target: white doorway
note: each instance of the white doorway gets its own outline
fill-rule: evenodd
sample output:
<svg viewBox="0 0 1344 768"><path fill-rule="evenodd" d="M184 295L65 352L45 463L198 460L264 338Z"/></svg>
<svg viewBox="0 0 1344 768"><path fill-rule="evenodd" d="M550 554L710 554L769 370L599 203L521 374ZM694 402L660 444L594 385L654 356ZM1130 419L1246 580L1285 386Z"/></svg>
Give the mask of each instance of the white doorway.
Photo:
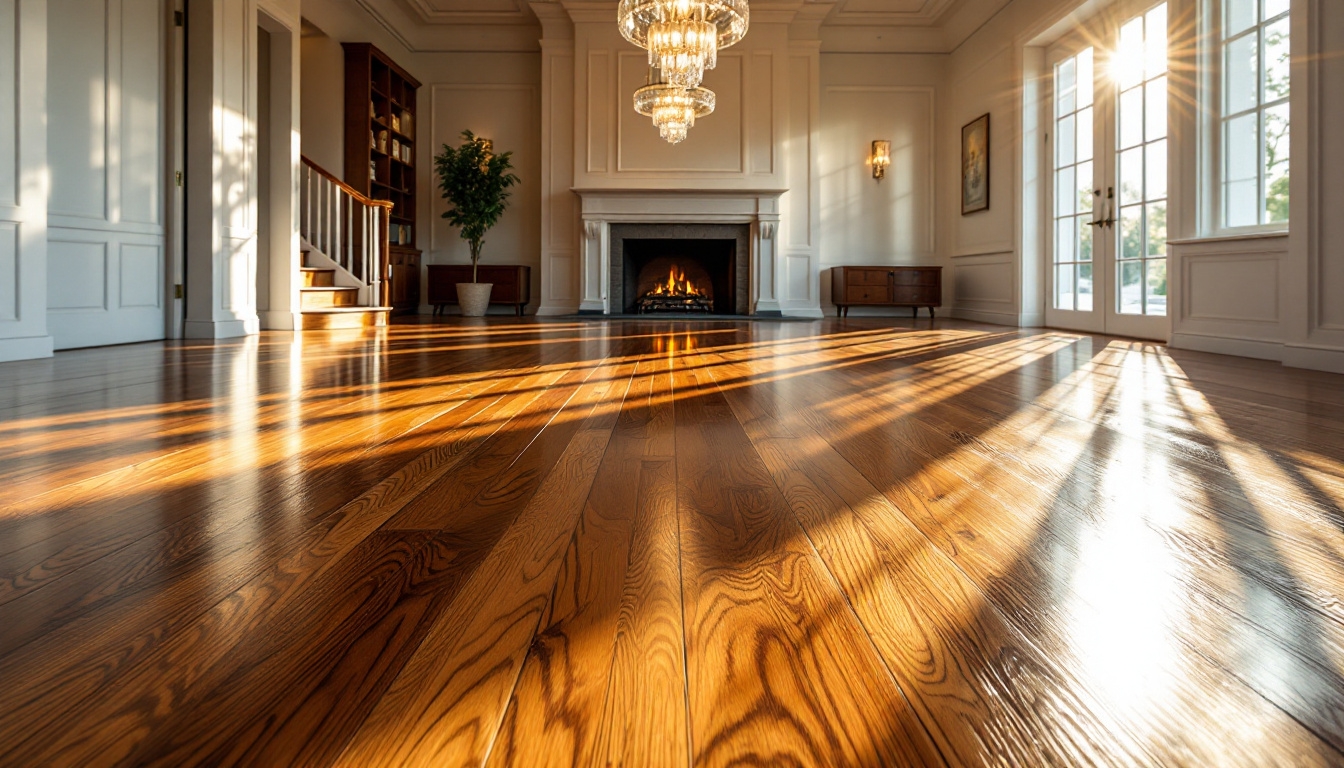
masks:
<svg viewBox="0 0 1344 768"><path fill-rule="evenodd" d="M1167 64L1167 4L1148 2L1122 2L1084 23L1047 51L1050 151L1047 155L1048 247L1046 322L1053 327L1163 340L1169 337L1167 254L1168 175Z"/></svg>

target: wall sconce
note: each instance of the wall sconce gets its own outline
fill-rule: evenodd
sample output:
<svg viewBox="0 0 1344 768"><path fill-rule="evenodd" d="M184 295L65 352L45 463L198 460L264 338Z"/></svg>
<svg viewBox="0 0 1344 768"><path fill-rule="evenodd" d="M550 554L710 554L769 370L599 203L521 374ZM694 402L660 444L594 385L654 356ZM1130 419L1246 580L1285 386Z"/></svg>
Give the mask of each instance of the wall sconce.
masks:
<svg viewBox="0 0 1344 768"><path fill-rule="evenodd" d="M874 179L880 182L884 177L887 167L891 164L890 147L890 141L884 140L874 140L871 146L870 163Z"/></svg>

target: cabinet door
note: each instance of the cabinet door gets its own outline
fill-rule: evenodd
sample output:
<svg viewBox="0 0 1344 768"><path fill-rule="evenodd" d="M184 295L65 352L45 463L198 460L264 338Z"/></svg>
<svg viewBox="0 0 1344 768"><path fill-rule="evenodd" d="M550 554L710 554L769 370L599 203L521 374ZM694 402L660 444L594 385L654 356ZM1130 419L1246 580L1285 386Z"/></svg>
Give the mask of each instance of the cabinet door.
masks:
<svg viewBox="0 0 1344 768"><path fill-rule="evenodd" d="M887 286L890 269L884 268L848 268L847 273L847 283L852 286Z"/></svg>
<svg viewBox="0 0 1344 768"><path fill-rule="evenodd" d="M846 293L846 299L848 304L875 304L888 303L890 299L889 286L884 285L848 285Z"/></svg>
<svg viewBox="0 0 1344 768"><path fill-rule="evenodd" d="M936 271L923 269L896 269L894 277L895 286L932 286L938 283L938 275Z"/></svg>

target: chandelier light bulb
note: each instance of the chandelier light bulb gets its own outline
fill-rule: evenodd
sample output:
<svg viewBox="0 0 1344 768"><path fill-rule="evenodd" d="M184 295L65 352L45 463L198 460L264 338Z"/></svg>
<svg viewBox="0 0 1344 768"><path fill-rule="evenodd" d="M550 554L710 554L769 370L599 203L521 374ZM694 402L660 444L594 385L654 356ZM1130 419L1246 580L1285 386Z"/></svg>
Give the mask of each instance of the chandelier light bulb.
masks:
<svg viewBox="0 0 1344 768"><path fill-rule="evenodd" d="M655 83L639 89L634 93L634 106L637 113L651 118L662 138L673 144L683 141L698 117L703 117L713 112L715 105L715 96L711 90L700 87L686 89L667 83Z"/></svg>
<svg viewBox="0 0 1344 768"><path fill-rule="evenodd" d="M648 50L650 65L659 68L667 83L686 88L695 88L702 82L704 70L716 67L718 50L733 45L745 36L750 21L747 0L621 0L618 9L618 26L623 36L632 43Z"/></svg>

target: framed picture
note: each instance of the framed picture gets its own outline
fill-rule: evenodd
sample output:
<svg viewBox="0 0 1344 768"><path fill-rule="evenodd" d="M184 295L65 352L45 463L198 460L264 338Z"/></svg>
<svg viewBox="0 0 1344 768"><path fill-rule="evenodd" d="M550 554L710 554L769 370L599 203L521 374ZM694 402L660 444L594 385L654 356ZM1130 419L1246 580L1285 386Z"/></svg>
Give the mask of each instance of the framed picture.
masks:
<svg viewBox="0 0 1344 768"><path fill-rule="evenodd" d="M990 200L990 169L989 162L990 140L990 115L986 113L962 127L961 146L961 195L963 215L988 209Z"/></svg>

